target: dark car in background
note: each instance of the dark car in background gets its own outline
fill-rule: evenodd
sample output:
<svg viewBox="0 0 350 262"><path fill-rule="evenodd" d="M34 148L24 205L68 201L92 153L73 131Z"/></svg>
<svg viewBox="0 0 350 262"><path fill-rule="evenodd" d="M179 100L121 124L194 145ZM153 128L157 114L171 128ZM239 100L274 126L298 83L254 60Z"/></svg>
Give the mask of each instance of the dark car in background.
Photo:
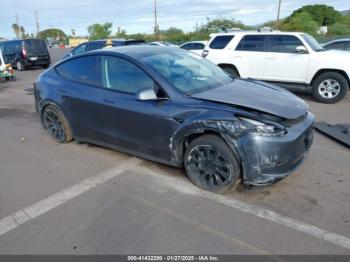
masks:
<svg viewBox="0 0 350 262"><path fill-rule="evenodd" d="M75 47L71 52L67 54L64 58L75 55L94 50L101 49L106 46L107 42L107 40L94 40L96 41L91 41L83 43ZM132 40L116 39L111 41L112 43L112 47L125 46L140 45L145 44L145 40Z"/></svg>
<svg viewBox="0 0 350 262"><path fill-rule="evenodd" d="M340 39L329 42L323 45L323 48L326 50L337 50L350 51L350 38L345 38L347 39Z"/></svg>
<svg viewBox="0 0 350 262"><path fill-rule="evenodd" d="M40 39L24 39L22 40L13 40L0 42L0 47L4 57L5 63L9 63L15 68L21 71L33 66L41 66L45 68L49 67L51 63L50 57L46 43Z"/></svg>
<svg viewBox="0 0 350 262"><path fill-rule="evenodd" d="M42 125L57 142L64 143L73 140L95 144L114 149L177 167L184 167L188 176L193 183L201 188L215 192L222 193L232 189L242 181L247 184L256 185L267 185L277 182L291 173L303 162L312 143L314 117L304 101L286 90L273 85L251 79L245 80L227 75L224 71L214 64L197 55L178 48L153 46L140 46L103 49L74 56L60 62L39 76L34 85L35 107L41 118Z"/></svg>

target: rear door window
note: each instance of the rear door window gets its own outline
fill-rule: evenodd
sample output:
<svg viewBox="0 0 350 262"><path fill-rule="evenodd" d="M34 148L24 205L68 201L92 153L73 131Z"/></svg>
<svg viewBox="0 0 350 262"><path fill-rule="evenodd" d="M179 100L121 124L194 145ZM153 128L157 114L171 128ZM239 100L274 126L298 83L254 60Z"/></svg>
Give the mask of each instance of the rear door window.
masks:
<svg viewBox="0 0 350 262"><path fill-rule="evenodd" d="M56 69L59 75L68 80L84 84L96 86L101 86L100 75L100 62L99 64L100 58L97 56L85 56L74 59L70 60L64 63L57 66Z"/></svg>
<svg viewBox="0 0 350 262"><path fill-rule="evenodd" d="M243 37L237 47L236 50L241 51L248 51L261 52L265 51L266 36L264 35L247 35Z"/></svg>
<svg viewBox="0 0 350 262"><path fill-rule="evenodd" d="M209 46L212 49L224 49L230 42L234 37L234 35L223 35L221 36L216 36L212 41Z"/></svg>
<svg viewBox="0 0 350 262"><path fill-rule="evenodd" d="M303 44L297 37L290 35L270 35L269 38L268 52L288 53L296 53L296 47L301 46L303 46Z"/></svg>

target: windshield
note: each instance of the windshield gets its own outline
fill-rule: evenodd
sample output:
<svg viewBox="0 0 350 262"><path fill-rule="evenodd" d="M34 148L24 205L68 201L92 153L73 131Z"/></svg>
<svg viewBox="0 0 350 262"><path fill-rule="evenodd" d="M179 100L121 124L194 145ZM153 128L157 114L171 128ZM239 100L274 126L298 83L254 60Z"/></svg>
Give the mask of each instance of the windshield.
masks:
<svg viewBox="0 0 350 262"><path fill-rule="evenodd" d="M308 34L303 34L301 35L302 37L314 51L319 51L323 50L323 48L318 42L315 38Z"/></svg>
<svg viewBox="0 0 350 262"><path fill-rule="evenodd" d="M164 52L148 56L143 58L144 62L155 70L160 74L178 90L186 94L191 94L199 92L226 84L233 80L221 69L205 59L193 53L184 51L173 51L171 52Z"/></svg>

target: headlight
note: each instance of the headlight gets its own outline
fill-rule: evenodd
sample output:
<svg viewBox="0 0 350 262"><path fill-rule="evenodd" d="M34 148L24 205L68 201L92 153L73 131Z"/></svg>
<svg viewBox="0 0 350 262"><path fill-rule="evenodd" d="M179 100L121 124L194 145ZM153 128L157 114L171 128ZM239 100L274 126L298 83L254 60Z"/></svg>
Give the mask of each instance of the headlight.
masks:
<svg viewBox="0 0 350 262"><path fill-rule="evenodd" d="M260 135L265 136L280 136L285 134L286 132L286 130L271 124L267 124L259 121L248 118L243 117L239 117L239 119L241 119L244 125L245 123L250 126L249 130L250 130Z"/></svg>
<svg viewBox="0 0 350 262"><path fill-rule="evenodd" d="M243 117L239 117L239 120L225 121L220 121L220 124L222 128L232 134L239 135L243 134L249 131L249 132L253 132L262 136L280 136L286 133L286 131L285 130L280 128L273 125L266 124L255 120Z"/></svg>

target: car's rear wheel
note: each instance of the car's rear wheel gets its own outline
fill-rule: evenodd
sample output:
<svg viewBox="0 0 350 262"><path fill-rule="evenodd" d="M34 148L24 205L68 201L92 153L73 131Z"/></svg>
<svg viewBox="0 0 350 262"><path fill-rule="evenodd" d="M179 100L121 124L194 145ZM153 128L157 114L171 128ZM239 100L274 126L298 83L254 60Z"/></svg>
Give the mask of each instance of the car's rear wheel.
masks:
<svg viewBox="0 0 350 262"><path fill-rule="evenodd" d="M312 85L312 94L315 99L320 102L330 104L338 102L343 99L346 95L349 88L348 81L341 74L334 72L328 72L322 74L315 79Z"/></svg>
<svg viewBox="0 0 350 262"><path fill-rule="evenodd" d="M52 105L49 105L44 108L44 110L42 114L42 122L44 127L48 132L51 137L56 141L60 143L65 143L70 142L73 138L72 132L68 122L66 118L62 112L57 107Z"/></svg>
<svg viewBox="0 0 350 262"><path fill-rule="evenodd" d="M16 67L18 71L24 71L26 69L24 63L23 62L19 60L18 62L17 60Z"/></svg>
<svg viewBox="0 0 350 262"><path fill-rule="evenodd" d="M238 162L232 151L221 138L215 135L204 135L194 140L188 147L185 152L184 163L187 175L194 184L202 189L218 193L224 193L231 190L241 182L241 170Z"/></svg>

